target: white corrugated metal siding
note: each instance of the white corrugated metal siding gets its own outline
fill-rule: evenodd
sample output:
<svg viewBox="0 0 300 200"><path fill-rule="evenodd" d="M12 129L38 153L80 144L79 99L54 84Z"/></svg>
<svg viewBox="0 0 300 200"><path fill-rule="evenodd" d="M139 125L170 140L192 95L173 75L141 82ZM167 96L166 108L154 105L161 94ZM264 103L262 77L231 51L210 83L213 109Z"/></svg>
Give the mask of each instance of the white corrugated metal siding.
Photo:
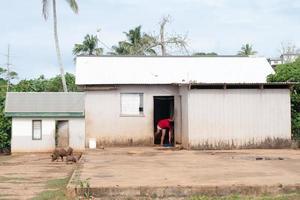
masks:
<svg viewBox="0 0 300 200"><path fill-rule="evenodd" d="M236 89L234 90L191 90L188 97L188 122L189 142L191 146L199 146L207 144L212 145L229 144L233 143L238 146L246 145L252 142L258 143L268 138L276 138L291 139L291 122L289 89L278 89L274 90L270 89L261 90L257 89Z"/></svg>

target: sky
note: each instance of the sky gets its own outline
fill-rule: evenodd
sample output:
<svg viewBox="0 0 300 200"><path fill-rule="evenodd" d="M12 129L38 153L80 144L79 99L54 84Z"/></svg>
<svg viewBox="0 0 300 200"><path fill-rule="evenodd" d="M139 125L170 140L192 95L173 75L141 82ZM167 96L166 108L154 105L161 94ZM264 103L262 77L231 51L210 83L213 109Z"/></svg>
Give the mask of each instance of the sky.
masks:
<svg viewBox="0 0 300 200"><path fill-rule="evenodd" d="M163 0L77 0L79 7L79 15L74 14L64 0L57 1L59 23L58 27L60 44L65 68L67 72L75 73L75 66L72 53L72 49L75 43L80 43L86 34L96 34L109 47L126 38L123 32L142 24L142 30L147 33L159 33L159 22L163 16L171 15L171 23L167 27L167 32L188 35L188 49L190 53L197 52L216 52L222 55L235 55L244 43L251 43L254 49L258 52L258 56L271 57L279 57L281 43L292 43L300 47L300 0L294 0ZM20 79L37 77L42 74L49 78L59 73L53 37L53 20L50 13L50 18L46 22L42 16L42 0L2 0L0 10L0 66L6 63L6 55L8 43L11 49L11 56L12 70L18 72ZM102 31L97 32L98 28Z"/></svg>

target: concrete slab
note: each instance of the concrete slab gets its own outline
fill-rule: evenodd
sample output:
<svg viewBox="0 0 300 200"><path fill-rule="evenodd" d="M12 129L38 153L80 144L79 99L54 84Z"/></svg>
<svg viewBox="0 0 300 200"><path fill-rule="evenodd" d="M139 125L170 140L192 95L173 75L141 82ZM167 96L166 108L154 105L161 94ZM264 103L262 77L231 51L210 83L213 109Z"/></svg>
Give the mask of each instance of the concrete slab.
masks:
<svg viewBox="0 0 300 200"><path fill-rule="evenodd" d="M112 196L153 196L158 197L179 196L187 196L197 194L213 194L234 193L249 194L283 192L289 190L300 189L300 151L294 150L249 150L227 151L185 151L160 150L152 148L137 147L135 148L110 148L103 150L87 151L83 157L82 162L82 167L77 170L68 187L70 190L74 189L76 180L88 180L90 186L90 190L94 195L99 197Z"/></svg>

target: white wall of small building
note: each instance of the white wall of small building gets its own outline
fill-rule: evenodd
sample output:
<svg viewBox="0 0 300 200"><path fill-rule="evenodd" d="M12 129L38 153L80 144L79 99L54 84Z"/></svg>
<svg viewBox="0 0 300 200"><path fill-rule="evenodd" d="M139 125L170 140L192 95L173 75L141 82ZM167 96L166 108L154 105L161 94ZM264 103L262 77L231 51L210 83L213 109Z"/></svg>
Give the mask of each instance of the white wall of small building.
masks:
<svg viewBox="0 0 300 200"><path fill-rule="evenodd" d="M188 117L189 147L203 147L209 145L213 147L228 145L243 146L251 143L258 144L269 138L291 139L291 126L290 93L289 89L244 89L210 90L189 90L188 101Z"/></svg>
<svg viewBox="0 0 300 200"><path fill-rule="evenodd" d="M69 118L65 119L45 118L12 118L12 129L11 150L13 153L18 152L48 152L52 151L55 147L55 132L56 120L69 120L69 146L76 150L80 150L78 151L84 150L85 132L85 125L84 118ZM32 140L32 120L42 120L42 140Z"/></svg>

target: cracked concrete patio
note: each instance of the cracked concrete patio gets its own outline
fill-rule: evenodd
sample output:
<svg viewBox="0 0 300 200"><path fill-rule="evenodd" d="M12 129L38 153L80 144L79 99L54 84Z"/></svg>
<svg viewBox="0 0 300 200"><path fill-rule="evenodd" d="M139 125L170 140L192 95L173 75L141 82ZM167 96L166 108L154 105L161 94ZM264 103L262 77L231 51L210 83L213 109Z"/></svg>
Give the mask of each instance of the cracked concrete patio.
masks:
<svg viewBox="0 0 300 200"><path fill-rule="evenodd" d="M300 151L294 150L247 150L225 151L185 151L159 150L154 148L136 147L130 148L110 148L103 150L86 151L82 161L82 166L77 170L68 186L68 190L72 192L76 180L88 180L90 184L90 188L94 196L156 196L160 197L177 196L187 196L197 194L221 194L230 192L233 193L252 194L261 193L278 193L290 190L298 190L300 187Z"/></svg>

